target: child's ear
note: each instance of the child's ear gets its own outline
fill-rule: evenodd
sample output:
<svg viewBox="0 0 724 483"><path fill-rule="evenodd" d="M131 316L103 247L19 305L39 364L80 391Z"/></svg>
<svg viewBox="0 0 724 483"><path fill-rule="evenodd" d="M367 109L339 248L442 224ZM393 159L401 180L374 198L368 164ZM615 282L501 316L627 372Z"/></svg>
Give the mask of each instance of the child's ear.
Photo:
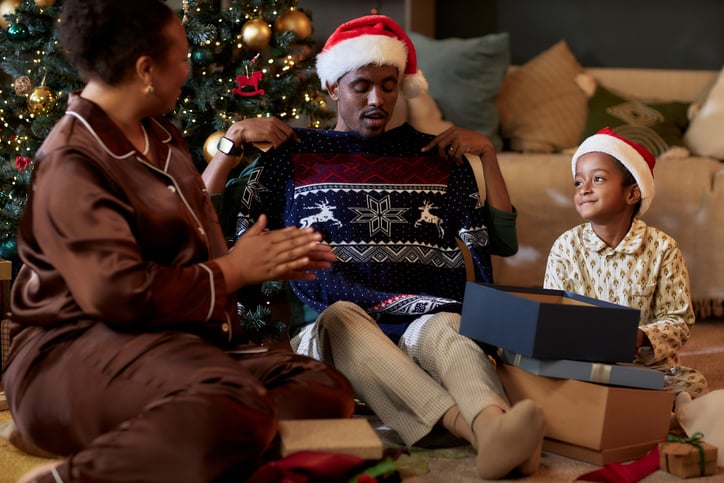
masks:
<svg viewBox="0 0 724 483"><path fill-rule="evenodd" d="M640 189L637 184L635 184L629 187L626 199L628 204L634 204L638 203L641 199L641 194Z"/></svg>

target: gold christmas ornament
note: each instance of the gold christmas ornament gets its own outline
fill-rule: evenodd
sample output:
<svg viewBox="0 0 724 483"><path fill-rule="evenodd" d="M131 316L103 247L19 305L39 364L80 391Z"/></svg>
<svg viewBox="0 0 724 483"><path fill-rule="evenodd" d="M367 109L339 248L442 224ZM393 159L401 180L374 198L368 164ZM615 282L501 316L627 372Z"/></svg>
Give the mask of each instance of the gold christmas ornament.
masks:
<svg viewBox="0 0 724 483"><path fill-rule="evenodd" d="M38 7L42 8L46 8L54 5L57 2L54 0L34 0L34 2Z"/></svg>
<svg viewBox="0 0 724 483"><path fill-rule="evenodd" d="M278 16L274 24L274 28L276 32L281 33L289 31L293 32L299 40L305 39L311 35L313 30L311 21L306 14L297 10L293 9Z"/></svg>
<svg viewBox="0 0 724 483"><path fill-rule="evenodd" d="M31 93L33 87L33 83L31 79L27 76L18 76L14 81L13 85L15 91L17 95L27 95Z"/></svg>
<svg viewBox="0 0 724 483"><path fill-rule="evenodd" d="M0 27L7 29L8 25L9 25L7 21L4 17L5 15L9 15L14 13L16 8L21 5L21 0L3 0L0 4Z"/></svg>
<svg viewBox="0 0 724 483"><path fill-rule="evenodd" d="M208 164L211 160L218 151L217 146L220 139L222 137L226 134L224 131L216 131L209 135L205 141L203 147L203 152L204 158Z"/></svg>
<svg viewBox="0 0 724 483"><path fill-rule="evenodd" d="M43 85L41 85L33 89L27 101L28 108L33 115L42 115L47 114L52 111L55 106L57 101L57 94L49 88Z"/></svg>
<svg viewBox="0 0 724 483"><path fill-rule="evenodd" d="M241 35L243 44L246 48L257 51L261 51L268 46L270 41L272 32L270 26L262 19L251 19L242 26Z"/></svg>

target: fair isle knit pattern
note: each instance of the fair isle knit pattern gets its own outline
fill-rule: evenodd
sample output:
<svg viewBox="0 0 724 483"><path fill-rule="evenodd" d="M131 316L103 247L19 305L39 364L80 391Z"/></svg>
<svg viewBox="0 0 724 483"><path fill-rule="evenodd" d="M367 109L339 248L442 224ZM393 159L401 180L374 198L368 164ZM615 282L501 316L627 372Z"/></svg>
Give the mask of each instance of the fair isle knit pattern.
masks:
<svg viewBox="0 0 724 483"><path fill-rule="evenodd" d="M442 311L459 312L465 283L464 261L454 238L460 237L470 249L476 266L476 279L491 283L490 246L486 208L481 201L473 173L468 163L457 167L454 162L438 157L436 151L422 154L419 149L433 138L404 125L374 138L364 138L354 133L324 130L297 129L301 143L291 142L260 157L256 162L243 197L237 232L242 234L262 212L268 215L270 228L295 225L312 226L321 233L338 258L330 270L319 271L315 281L292 281L291 287L302 302L319 312L337 300L354 301L372 315L416 316Z"/></svg>

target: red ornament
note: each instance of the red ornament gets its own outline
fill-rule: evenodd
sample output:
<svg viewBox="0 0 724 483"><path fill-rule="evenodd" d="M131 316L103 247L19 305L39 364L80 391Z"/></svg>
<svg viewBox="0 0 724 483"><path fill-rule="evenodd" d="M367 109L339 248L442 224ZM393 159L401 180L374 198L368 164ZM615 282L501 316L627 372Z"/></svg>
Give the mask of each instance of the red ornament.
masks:
<svg viewBox="0 0 724 483"><path fill-rule="evenodd" d="M259 71L255 71L250 75L238 75L236 78L237 87L232 90L233 93L247 97L257 95L264 95L264 89L259 89L258 85L262 78L262 73Z"/></svg>
<svg viewBox="0 0 724 483"><path fill-rule="evenodd" d="M31 163L31 158L18 155L16 157L16 168L20 171L22 171L26 169Z"/></svg>
<svg viewBox="0 0 724 483"><path fill-rule="evenodd" d="M244 63L245 75L241 74L236 77L237 87L232 90L233 93L246 97L257 95L264 95L264 90L259 88L259 83L262 78L262 73L259 71L255 71L249 74L249 66L248 62L255 64L259 58L260 54L256 54L253 59Z"/></svg>

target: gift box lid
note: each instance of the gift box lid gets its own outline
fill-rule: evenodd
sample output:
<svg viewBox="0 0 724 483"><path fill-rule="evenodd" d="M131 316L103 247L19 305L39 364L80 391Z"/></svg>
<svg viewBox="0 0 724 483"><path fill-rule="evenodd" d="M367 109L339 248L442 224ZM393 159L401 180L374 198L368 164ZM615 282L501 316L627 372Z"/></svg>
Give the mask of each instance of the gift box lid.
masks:
<svg viewBox="0 0 724 483"><path fill-rule="evenodd" d="M480 342L519 353L528 357L599 362L632 362L634 358L640 311L630 308L565 291L486 284L467 282L463 303L460 333Z"/></svg>
<svg viewBox="0 0 724 483"><path fill-rule="evenodd" d="M381 459L383 452L383 446L382 442L367 420L362 418L350 418L346 419L323 419L283 420L279 422L279 433L281 441L280 451L282 456L286 456L295 452L306 450L331 452L351 455L366 459Z"/></svg>
<svg viewBox="0 0 724 483"><path fill-rule="evenodd" d="M503 350L502 357L505 362L534 374L563 379L572 379L610 385L648 389L663 390L665 376L663 372L651 369L630 363L624 363L610 364L582 361L531 358L515 352Z"/></svg>

